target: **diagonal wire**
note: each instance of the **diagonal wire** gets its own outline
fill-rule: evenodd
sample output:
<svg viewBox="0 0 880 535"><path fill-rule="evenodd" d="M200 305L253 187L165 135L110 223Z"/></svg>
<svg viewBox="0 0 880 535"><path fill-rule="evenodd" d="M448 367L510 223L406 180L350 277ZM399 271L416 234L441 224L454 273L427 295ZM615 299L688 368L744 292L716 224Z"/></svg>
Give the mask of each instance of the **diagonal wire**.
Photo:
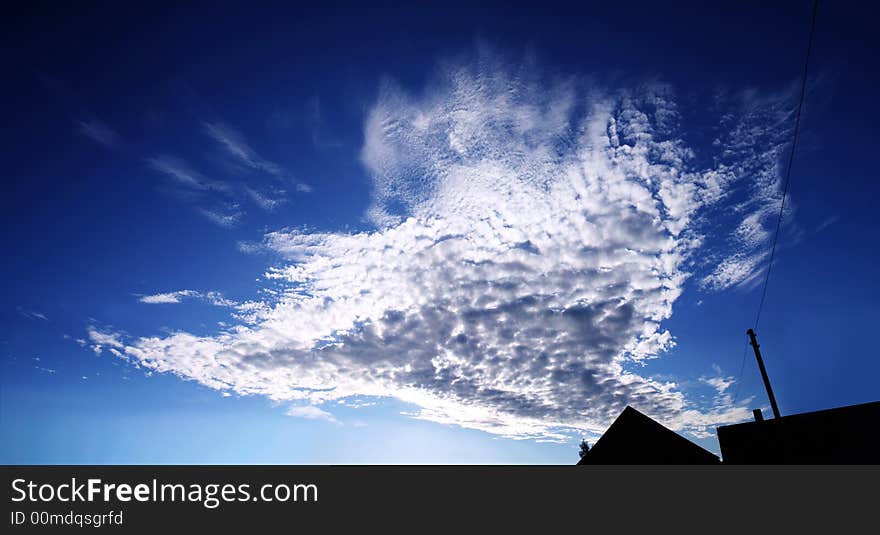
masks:
<svg viewBox="0 0 880 535"><path fill-rule="evenodd" d="M812 13L812 17L803 71L800 93L798 102L796 118L786 172L779 212L768 264L753 329L757 330L765 300L772 266L778 242L784 213L784 209L791 178L791 174L798 137L803 105L805 98L811 52L818 8L818 0L814 0ZM742 376L744 369L748 344L744 348L739 377L737 381L737 390L734 399L734 404L738 397L741 385Z"/></svg>
<svg viewBox="0 0 880 535"><path fill-rule="evenodd" d="M780 207L777 223L762 291L754 326L756 330L764 304L772 266L779 237L786 199L789 186L798 136L803 104L805 97L808 74L809 63L815 27L818 4L818 0L814 0L811 26L803 72L802 80L793 135Z"/></svg>
<svg viewBox="0 0 880 535"><path fill-rule="evenodd" d="M744 369L746 361L746 357L748 346L748 340L743 347L743 351L741 365L739 372L738 379L736 383L736 389L734 397L732 403L735 406L737 400L740 393L741 386Z"/></svg>

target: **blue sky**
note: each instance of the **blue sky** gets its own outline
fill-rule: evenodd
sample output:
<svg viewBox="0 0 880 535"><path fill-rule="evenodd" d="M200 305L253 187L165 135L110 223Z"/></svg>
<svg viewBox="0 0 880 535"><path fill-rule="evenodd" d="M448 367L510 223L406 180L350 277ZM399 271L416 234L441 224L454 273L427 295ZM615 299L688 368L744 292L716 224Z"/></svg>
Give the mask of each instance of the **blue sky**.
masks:
<svg viewBox="0 0 880 535"><path fill-rule="evenodd" d="M742 368L746 329L753 325L778 205L810 15L809 2L723 6L697 4L620 6L499 4L411 6L259 7L201 5L130 8L69 7L12 14L5 96L3 231L4 241L0 402L0 461L13 463L572 463L582 436L593 442L628 403L716 452L714 426L749 419L752 408L768 405L751 353ZM873 136L876 120L876 36L851 7L824 4L820 9L801 133L784 224L758 334L782 414L876 400L879 366L871 339L878 297Z"/></svg>

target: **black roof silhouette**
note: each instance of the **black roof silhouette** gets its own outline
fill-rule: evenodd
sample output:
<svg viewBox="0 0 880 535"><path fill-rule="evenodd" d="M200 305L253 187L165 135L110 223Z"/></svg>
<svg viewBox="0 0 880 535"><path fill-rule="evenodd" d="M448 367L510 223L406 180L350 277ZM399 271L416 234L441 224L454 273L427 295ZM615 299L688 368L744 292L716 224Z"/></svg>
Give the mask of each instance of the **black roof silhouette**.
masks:
<svg viewBox="0 0 880 535"><path fill-rule="evenodd" d="M717 456L681 436L628 405L596 443L578 463L579 465L598 464L716 464L720 462Z"/></svg>
<svg viewBox="0 0 880 535"><path fill-rule="evenodd" d="M792 415L771 419L718 427L717 432L723 459L726 464L877 464L880 450L880 401L863 404Z"/></svg>

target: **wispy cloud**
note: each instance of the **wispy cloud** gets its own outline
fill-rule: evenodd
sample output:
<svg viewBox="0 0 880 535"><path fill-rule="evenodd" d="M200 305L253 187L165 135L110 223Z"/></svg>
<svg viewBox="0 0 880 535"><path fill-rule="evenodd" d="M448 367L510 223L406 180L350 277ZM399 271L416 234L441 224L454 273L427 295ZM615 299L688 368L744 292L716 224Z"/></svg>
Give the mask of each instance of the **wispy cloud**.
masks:
<svg viewBox="0 0 880 535"><path fill-rule="evenodd" d="M817 227L815 232L820 232L825 229L838 222L841 218L837 215L834 215L827 218L822 221Z"/></svg>
<svg viewBox="0 0 880 535"><path fill-rule="evenodd" d="M217 209L211 209L203 208L198 211L209 220L221 227L226 228L231 228L235 227L240 223L244 213L236 209L228 212L224 212Z"/></svg>
<svg viewBox="0 0 880 535"><path fill-rule="evenodd" d="M228 154L250 168L278 176L282 174L282 168L276 164L259 156L246 141L241 133L234 129L224 124L216 122L205 122L204 125L205 132L225 149Z"/></svg>
<svg viewBox="0 0 880 535"><path fill-rule="evenodd" d="M288 409L286 413L289 416L314 420L324 420L336 424L341 424L332 414L315 406L293 406Z"/></svg>
<svg viewBox="0 0 880 535"><path fill-rule="evenodd" d="M766 267L769 245L781 205L782 188L780 163L790 141L793 124L792 116L795 92L789 89L774 95L763 95L753 90L718 97L717 105L732 107L736 111L723 115L715 145L721 149L715 156L715 173L711 188L719 195L728 199L729 203L719 204L716 212L708 211L704 216L732 229L727 235L716 236L716 240L724 245L706 250L704 256L716 268L699 279L699 284L705 289L716 291L736 286L748 288L755 284ZM788 198L783 221L790 221L795 208L793 200ZM732 203L733 211L725 214L720 210L729 211ZM749 175L752 180L742 180Z"/></svg>
<svg viewBox="0 0 880 535"><path fill-rule="evenodd" d="M241 186L235 186L225 181L208 179L205 175L195 169L184 159L164 154L153 157L147 158L148 164L154 169L173 179L178 188L174 193L182 198L195 205L198 212L208 220L221 227L229 229L239 226L245 214L237 200L243 195Z"/></svg>
<svg viewBox="0 0 880 535"><path fill-rule="evenodd" d="M307 101L306 106L311 130L313 147L318 150L336 149L342 146L342 142L332 134L325 118L322 105L321 100L318 96L314 96Z"/></svg>
<svg viewBox="0 0 880 535"><path fill-rule="evenodd" d="M663 325L690 278L714 280L712 288L725 288L753 277L760 262L768 219L761 215L779 198L771 194L737 201L736 194L778 184L777 160L766 143L784 105L730 106L719 112L719 142L704 155L685 141L683 119L674 89L657 83L613 90L577 81L554 82L490 57L443 69L428 89L414 94L387 83L366 117L361 157L373 181L372 205L367 214L375 229L355 234L288 229L265 234L262 246L288 259L286 264L270 268L264 276L280 290L255 321L203 337L185 332L130 340L121 352L150 370L175 373L221 391L308 404L291 409L297 417L323 417L322 402L365 396L393 397L416 406L413 417L514 437L553 440L600 431L629 404L675 429L705 437L716 425L748 419L749 409L726 400L729 379L720 373L704 382L715 388L717 400L705 405L676 382L646 375L643 365L674 347L676 339ZM242 161L258 159L245 143L222 129L213 133ZM726 218L717 240L716 214Z"/></svg>
<svg viewBox="0 0 880 535"><path fill-rule="evenodd" d="M306 193L312 191L312 187L306 183L293 179L287 171L280 165L261 156L251 146L240 132L228 125L218 122L205 122L203 125L205 132L221 146L227 154L240 164L251 170L263 172L283 182L291 184L297 192ZM277 195L270 196L252 189L245 189L246 193L259 205L265 209L273 209L277 203L283 202L284 191Z"/></svg>
<svg viewBox="0 0 880 535"><path fill-rule="evenodd" d="M285 192L283 191L261 192L250 186L244 186L244 190L251 200L261 208L270 212L286 202Z"/></svg>
<svg viewBox="0 0 880 535"><path fill-rule="evenodd" d="M221 181L215 181L207 179L204 175L193 169L188 162L183 159L168 155L158 155L158 156L147 158L147 163L154 169L170 177L180 184L184 186L198 190L215 190L223 192L228 192L230 187Z"/></svg>
<svg viewBox="0 0 880 535"><path fill-rule="evenodd" d="M29 319L32 319L44 321L48 321L48 317L41 312L32 310L26 310L21 307L17 307L17 310L20 315Z"/></svg>
<svg viewBox="0 0 880 535"><path fill-rule="evenodd" d="M118 133L105 123L96 119L92 119L85 121L79 121L78 124L80 132L99 144L109 148L116 148L120 146L122 141Z"/></svg>

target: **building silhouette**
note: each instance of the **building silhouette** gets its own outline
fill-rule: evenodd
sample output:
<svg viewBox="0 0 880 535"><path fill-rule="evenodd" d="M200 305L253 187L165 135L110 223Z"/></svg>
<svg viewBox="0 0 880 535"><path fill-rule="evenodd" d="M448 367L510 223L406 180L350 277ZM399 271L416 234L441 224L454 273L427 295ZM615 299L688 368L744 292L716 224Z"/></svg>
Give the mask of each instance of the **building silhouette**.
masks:
<svg viewBox="0 0 880 535"><path fill-rule="evenodd" d="M717 433L724 464L877 464L880 454L880 401L764 420L760 410L755 411L756 421L718 427ZM583 455L577 465L618 464L718 464L722 462L717 456L681 436L628 405L591 449Z"/></svg>
<svg viewBox="0 0 880 535"><path fill-rule="evenodd" d="M598 464L716 464L720 462L717 456L681 436L628 405L596 443L580 460L579 465Z"/></svg>
<svg viewBox="0 0 880 535"><path fill-rule="evenodd" d="M755 411L756 421L719 427L717 431L724 464L877 464L880 454L880 401L869 403L785 416L764 420L759 410Z"/></svg>

